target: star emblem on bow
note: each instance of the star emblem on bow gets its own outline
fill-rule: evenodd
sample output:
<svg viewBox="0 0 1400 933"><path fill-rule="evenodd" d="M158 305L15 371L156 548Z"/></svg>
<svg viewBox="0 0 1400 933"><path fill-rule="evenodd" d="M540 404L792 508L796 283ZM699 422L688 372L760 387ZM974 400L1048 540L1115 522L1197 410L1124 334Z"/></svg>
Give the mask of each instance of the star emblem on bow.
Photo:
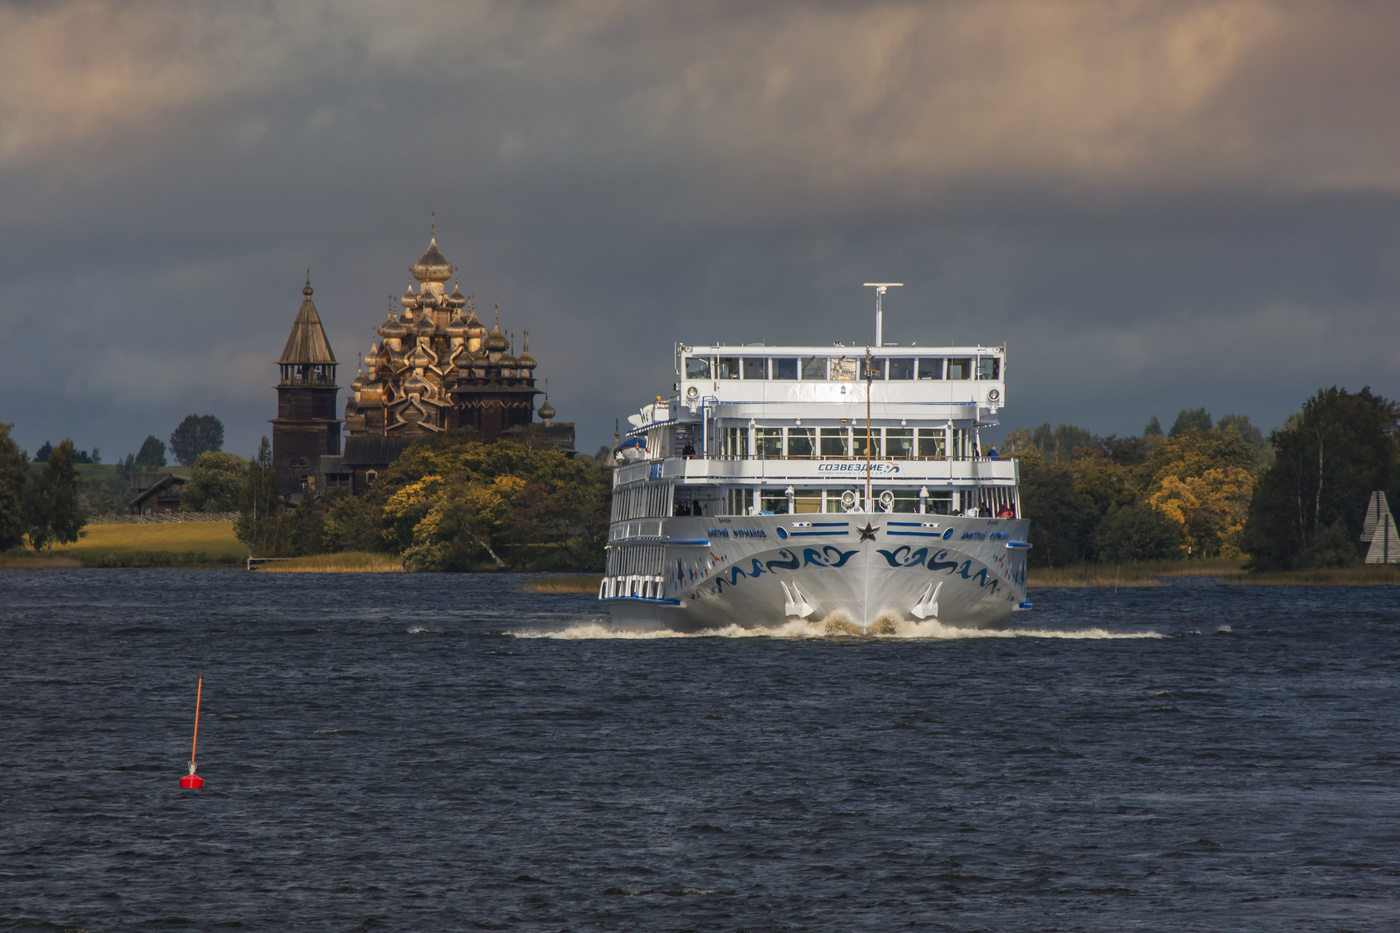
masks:
<svg viewBox="0 0 1400 933"><path fill-rule="evenodd" d="M860 541L872 540L876 540L876 532L880 530L880 526L873 526L871 522L867 521L867 524L862 528L858 527L856 530L860 533Z"/></svg>

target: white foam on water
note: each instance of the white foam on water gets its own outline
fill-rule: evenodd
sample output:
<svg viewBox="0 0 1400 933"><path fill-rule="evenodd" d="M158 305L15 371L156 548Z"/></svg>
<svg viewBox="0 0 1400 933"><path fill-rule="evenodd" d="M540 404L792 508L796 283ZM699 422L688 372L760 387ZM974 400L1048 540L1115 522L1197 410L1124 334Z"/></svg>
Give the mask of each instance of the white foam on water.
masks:
<svg viewBox="0 0 1400 933"><path fill-rule="evenodd" d="M959 628L933 620L917 621L883 616L864 628L840 613L835 613L819 621L791 620L774 627L749 627L738 623L694 632L682 632L666 629L638 629L616 628L602 622L590 622L571 625L561 630L522 630L508 633L518 638L541 638L571 640L618 639L644 640L683 638L783 638L794 639L847 638L948 640L986 638L1028 638L1088 640L1162 638L1158 632L1113 632L1100 628L1075 630Z"/></svg>

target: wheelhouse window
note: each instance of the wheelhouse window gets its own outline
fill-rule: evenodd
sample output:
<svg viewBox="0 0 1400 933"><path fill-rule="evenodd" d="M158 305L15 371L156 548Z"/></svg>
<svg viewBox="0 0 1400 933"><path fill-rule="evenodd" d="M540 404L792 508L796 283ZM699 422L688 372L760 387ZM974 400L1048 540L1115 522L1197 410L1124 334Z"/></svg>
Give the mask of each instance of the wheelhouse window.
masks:
<svg viewBox="0 0 1400 933"><path fill-rule="evenodd" d="M953 512L952 492L931 492L925 502L925 514L949 515Z"/></svg>
<svg viewBox="0 0 1400 933"><path fill-rule="evenodd" d="M1000 376L1000 359L997 357L984 357L978 359L977 379L982 380L997 380Z"/></svg>
<svg viewBox="0 0 1400 933"><path fill-rule="evenodd" d="M805 514L818 513L822 511L822 489L796 489L793 505L793 514Z"/></svg>
<svg viewBox="0 0 1400 933"><path fill-rule="evenodd" d="M780 459L783 454L783 428L756 428L755 433L756 454L761 458Z"/></svg>
<svg viewBox="0 0 1400 933"><path fill-rule="evenodd" d="M762 511L774 514L788 514L788 500L784 491L779 489L762 489L760 499L760 507Z"/></svg>
<svg viewBox="0 0 1400 933"><path fill-rule="evenodd" d="M717 375L719 379L739 379L739 359L736 357L719 357L717 360Z"/></svg>
<svg viewBox="0 0 1400 933"><path fill-rule="evenodd" d="M917 455L921 458L931 458L942 459L946 457L946 434L943 428L920 428L917 432Z"/></svg>
<svg viewBox="0 0 1400 933"><path fill-rule="evenodd" d="M820 453L822 458L830 458L845 459L849 458L849 444L848 431L844 426L837 428L820 428Z"/></svg>
<svg viewBox="0 0 1400 933"><path fill-rule="evenodd" d="M775 380L796 380L798 376L798 358L772 358L771 363L771 377Z"/></svg>
<svg viewBox="0 0 1400 933"><path fill-rule="evenodd" d="M858 427L853 430L853 454L856 459L862 459L866 457L867 434L865 427ZM877 459L882 458L881 447L881 429L871 429L869 434L870 452L871 457Z"/></svg>
<svg viewBox="0 0 1400 933"><path fill-rule="evenodd" d="M894 459L908 459L913 456L914 442L914 428L886 428L885 436L887 456Z"/></svg>
<svg viewBox="0 0 1400 933"><path fill-rule="evenodd" d="M900 513L917 513L919 509L919 502L918 489L892 489L893 501L890 511ZM878 500L880 491L875 492Z"/></svg>
<svg viewBox="0 0 1400 933"><path fill-rule="evenodd" d="M857 358L831 358L830 363L830 380L835 381L856 381L859 370Z"/></svg>
<svg viewBox="0 0 1400 933"><path fill-rule="evenodd" d="M918 380L943 380L944 360L940 358L920 358L917 363Z"/></svg>
<svg viewBox="0 0 1400 933"><path fill-rule="evenodd" d="M789 458L812 458L816 452L816 429L808 427L792 427L787 430L787 449Z"/></svg>
<svg viewBox="0 0 1400 933"><path fill-rule="evenodd" d="M742 371L744 380L761 380L766 379L766 366L767 362L766 358L756 358L746 357L742 359Z"/></svg>
<svg viewBox="0 0 1400 933"><path fill-rule="evenodd" d="M885 360L881 359L871 359L867 367L863 359L861 370L862 378L868 378L874 380L883 380L885 377Z"/></svg>
<svg viewBox="0 0 1400 933"><path fill-rule="evenodd" d="M888 360L888 379L893 380L914 380L914 360L907 358L893 358Z"/></svg>
<svg viewBox="0 0 1400 933"><path fill-rule="evenodd" d="M685 378L690 379L711 379L711 362L709 358L703 357L686 357L685 362Z"/></svg>
<svg viewBox="0 0 1400 933"><path fill-rule="evenodd" d="M952 358L947 361L947 379L952 380L969 380L972 376L972 362L971 358Z"/></svg>

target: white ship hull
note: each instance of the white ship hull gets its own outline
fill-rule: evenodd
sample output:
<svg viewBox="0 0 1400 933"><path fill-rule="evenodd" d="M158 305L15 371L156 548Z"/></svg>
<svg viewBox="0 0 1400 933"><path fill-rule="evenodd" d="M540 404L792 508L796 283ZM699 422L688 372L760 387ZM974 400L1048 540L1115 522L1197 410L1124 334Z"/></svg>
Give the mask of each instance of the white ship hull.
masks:
<svg viewBox="0 0 1400 933"><path fill-rule="evenodd" d="M875 632L903 620L934 620L953 627L977 628L1002 626L1025 601L1026 521L901 513L678 517L661 520L659 534L642 539L663 548L662 573L638 577L605 577L600 595L619 624L693 632L739 624L745 627L778 627L790 620L827 621Z"/></svg>

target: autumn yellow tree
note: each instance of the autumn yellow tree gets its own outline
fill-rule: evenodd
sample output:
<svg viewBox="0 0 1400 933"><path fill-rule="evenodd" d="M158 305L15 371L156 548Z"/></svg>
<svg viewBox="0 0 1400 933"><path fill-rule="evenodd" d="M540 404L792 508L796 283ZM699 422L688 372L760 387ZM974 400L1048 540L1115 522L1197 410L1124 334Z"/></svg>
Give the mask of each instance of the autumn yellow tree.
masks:
<svg viewBox="0 0 1400 933"><path fill-rule="evenodd" d="M1160 476L1148 499L1150 504L1178 526L1190 556L1204 557L1208 556L1241 557L1240 539L1254 486L1254 476L1247 469L1237 466L1207 469L1198 475L1179 476L1171 473Z"/></svg>

